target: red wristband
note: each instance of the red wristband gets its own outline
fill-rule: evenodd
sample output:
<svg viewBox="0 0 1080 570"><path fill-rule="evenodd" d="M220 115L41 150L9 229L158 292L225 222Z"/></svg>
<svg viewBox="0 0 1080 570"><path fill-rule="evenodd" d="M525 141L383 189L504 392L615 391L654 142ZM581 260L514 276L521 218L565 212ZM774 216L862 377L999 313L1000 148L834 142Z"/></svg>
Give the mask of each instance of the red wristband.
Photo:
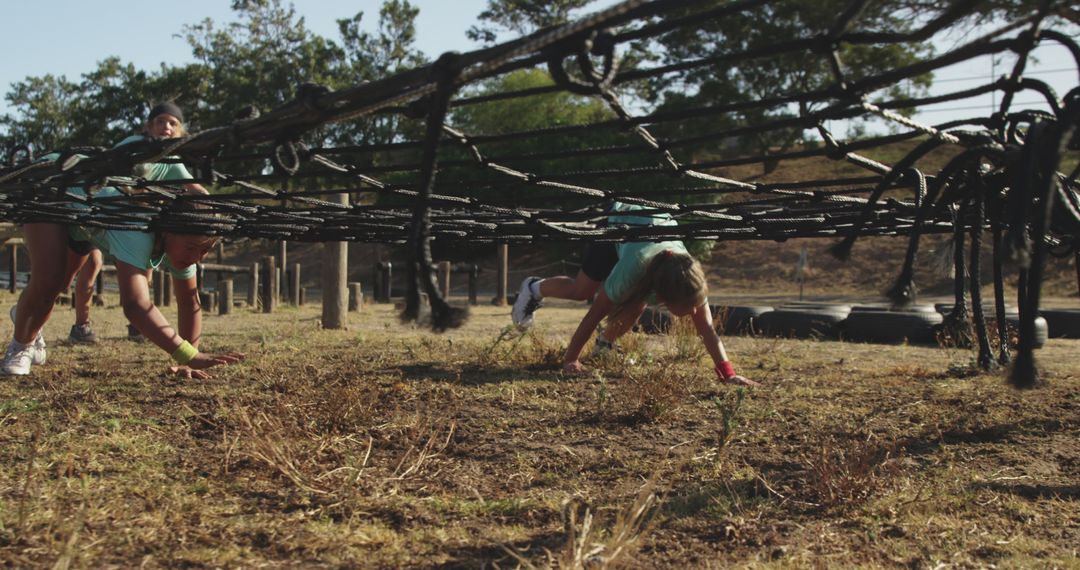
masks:
<svg viewBox="0 0 1080 570"><path fill-rule="evenodd" d="M719 363L716 367L716 372L722 379L727 380L737 375L731 361L726 360Z"/></svg>

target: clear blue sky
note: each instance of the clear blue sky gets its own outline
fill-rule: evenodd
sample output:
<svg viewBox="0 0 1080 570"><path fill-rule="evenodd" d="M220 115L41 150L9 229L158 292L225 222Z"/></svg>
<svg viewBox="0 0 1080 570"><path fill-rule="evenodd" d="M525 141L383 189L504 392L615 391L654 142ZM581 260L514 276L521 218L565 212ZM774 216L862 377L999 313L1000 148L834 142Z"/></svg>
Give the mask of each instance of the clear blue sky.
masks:
<svg viewBox="0 0 1080 570"><path fill-rule="evenodd" d="M104 58L115 55L141 69L155 69L160 63L179 64L191 61L190 49L184 40L176 36L185 24L196 23L207 17L221 23L231 21L230 0L187 0L166 3L159 0L8 0L4 5L5 28L0 35L0 93L6 94L13 82L47 74L62 75L76 81ZM464 35L487 4L486 0L411 0L420 10L417 25L418 48L432 57L449 50L465 51L477 48ZM352 2L337 2L329 0L295 0L294 5L312 31L330 39L338 39L336 20L364 11L367 29L374 30L382 0L356 0ZM1037 51L1038 61L1028 69L1035 77L1051 84L1061 96L1077 83L1076 65L1062 47L1046 47ZM989 57L939 72L933 92L937 93L968 88L1005 73L1012 60L992 64ZM986 115L995 98L989 95L975 100L944 103L916 118L929 123L938 123L961 116ZM1029 92L1017 97L1020 102L1034 101L1037 97ZM595 3L592 9L614 4L617 0L605 0ZM940 48L946 47L959 38L946 38L938 42ZM6 100L0 100L0 115L9 111Z"/></svg>
<svg viewBox="0 0 1080 570"><path fill-rule="evenodd" d="M160 63L179 64L192 60L190 48L178 35L185 24L196 23L208 17L219 23L233 20L229 0L185 0L165 3L157 0L12 0L4 3L5 29L0 35L0 92L7 94L11 84L29 76L64 75L77 82L81 75L94 69L97 62L113 55L142 69L156 69ZM477 48L464 35L486 5L486 0L412 0L420 9L417 24L417 46L432 58L447 50L464 51ZM324 0L298 0L293 4L311 31L331 39L338 39L337 19L350 17L363 10L366 30L374 30L382 0L358 0L347 2ZM0 102L0 114L10 110L5 100Z"/></svg>

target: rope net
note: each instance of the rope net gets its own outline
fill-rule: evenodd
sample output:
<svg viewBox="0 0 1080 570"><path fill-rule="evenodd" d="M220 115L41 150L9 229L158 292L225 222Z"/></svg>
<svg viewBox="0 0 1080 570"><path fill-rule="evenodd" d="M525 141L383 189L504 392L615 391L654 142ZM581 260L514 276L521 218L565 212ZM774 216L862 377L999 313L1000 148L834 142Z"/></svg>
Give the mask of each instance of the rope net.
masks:
<svg viewBox="0 0 1080 570"><path fill-rule="evenodd" d="M466 54L448 53L424 67L340 91L303 84L292 101L274 110L179 139L136 143L117 148L71 148L34 162L27 148L9 150L8 166L0 170L0 219L17 222L50 222L100 228L182 232L283 240L408 243L419 274L409 276L439 304L430 269L430 242L640 241L673 239L778 240L801 237L833 237L835 255L847 256L857 236L911 236L911 248L891 297L900 302L913 297L911 270L920 234L993 231L1006 251L1019 259L1033 285L1020 308L1030 316L1038 305L1039 262L1046 253L1075 254L1080 238L1079 168L1061 173L1063 156L1076 158L1080 87L1059 96L1048 84L1024 73L1034 48L1058 43L1080 62L1080 49L1069 35L1045 28L1052 3L943 52L873 72L845 64L844 54L872 53L897 45L917 45L962 23L979 3L963 0L940 10L906 32L859 28L868 0L855 0L827 26L764 42L726 41L652 60L640 54L733 19L764 22L785 3L776 1L628 0L569 24ZM687 93L685 106L652 106L641 94L711 75L719 78L774 73L785 60L823 71L814 81L780 81L781 88L719 101ZM1016 59L1008 73L983 85L932 96L898 89L960 62L1007 54ZM337 123L398 119L403 131L393 143L330 146L326 134ZM968 101L991 92L1000 103L987 115L932 125L909 118L920 108L951 101ZM574 106L584 110L575 121L503 129L496 114L538 105ZM605 212L614 199L675 217L677 226L636 227L606 224ZM749 166L768 172L797 169L814 157L842 165L836 176L794 176L787 183L747 174ZM136 175L140 163L183 161L196 175L191 179L152 183ZM829 128L872 120L887 127L887 133L851 138ZM796 140L802 144L760 145L757 153L732 154L730 142ZM179 185L190 181L214 188L211 197L186 196ZM1037 97L1049 111L1019 107L1020 94ZM516 88L514 78L540 73L546 80ZM929 171L926 158L942 152L951 158ZM95 197L94 188L118 187L122 196Z"/></svg>

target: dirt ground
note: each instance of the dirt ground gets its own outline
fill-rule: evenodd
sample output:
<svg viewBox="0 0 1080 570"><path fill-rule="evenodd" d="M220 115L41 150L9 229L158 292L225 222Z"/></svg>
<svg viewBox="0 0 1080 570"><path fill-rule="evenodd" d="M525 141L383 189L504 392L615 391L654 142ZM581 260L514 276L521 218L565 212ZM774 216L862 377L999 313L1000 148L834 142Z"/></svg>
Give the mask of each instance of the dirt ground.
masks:
<svg viewBox="0 0 1080 570"><path fill-rule="evenodd" d="M465 327L440 336L398 321L389 305L365 305L346 331L320 331L318 306L206 317L206 348L246 351L249 359L204 381L181 381L164 375L167 355L152 346L127 340L120 308L95 309L94 319L104 341L96 347L64 345L72 310L59 307L46 330L50 359L29 377L0 379L0 566L15 568L512 568L516 567L749 568L886 567L924 568L1027 567L1080 568L1080 341L1052 340L1037 354L1045 385L1022 393L1007 387L1003 372L977 373L969 350L740 337L725 339L737 369L765 385L745 392L716 383L699 342L691 332L626 338L623 354L592 361L589 378L566 378L559 373L558 358L584 307L566 304L541 308L536 328L524 336L508 331L509 308L475 306ZM12 326L4 319L0 334L9 339Z"/></svg>

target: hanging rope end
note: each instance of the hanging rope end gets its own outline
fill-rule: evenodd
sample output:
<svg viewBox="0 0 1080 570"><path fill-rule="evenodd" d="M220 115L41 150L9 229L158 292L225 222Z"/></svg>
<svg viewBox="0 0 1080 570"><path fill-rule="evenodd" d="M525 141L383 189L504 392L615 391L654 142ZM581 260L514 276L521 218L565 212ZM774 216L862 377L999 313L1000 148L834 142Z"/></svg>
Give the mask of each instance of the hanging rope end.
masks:
<svg viewBox="0 0 1080 570"><path fill-rule="evenodd" d="M1021 350L1017 355L1008 379L1009 384L1015 388L1020 389L1033 389L1040 385L1042 381L1038 373L1033 354L1030 350Z"/></svg>
<svg viewBox="0 0 1080 570"><path fill-rule="evenodd" d="M455 307L448 304L440 299L432 304L431 327L434 332L444 332L450 329L455 329L460 327L466 323L470 315L468 307Z"/></svg>
<svg viewBox="0 0 1080 570"><path fill-rule="evenodd" d="M828 248L828 253L838 260L845 261L850 258L853 246L855 241L855 237L850 236L843 239L843 240L833 245Z"/></svg>

